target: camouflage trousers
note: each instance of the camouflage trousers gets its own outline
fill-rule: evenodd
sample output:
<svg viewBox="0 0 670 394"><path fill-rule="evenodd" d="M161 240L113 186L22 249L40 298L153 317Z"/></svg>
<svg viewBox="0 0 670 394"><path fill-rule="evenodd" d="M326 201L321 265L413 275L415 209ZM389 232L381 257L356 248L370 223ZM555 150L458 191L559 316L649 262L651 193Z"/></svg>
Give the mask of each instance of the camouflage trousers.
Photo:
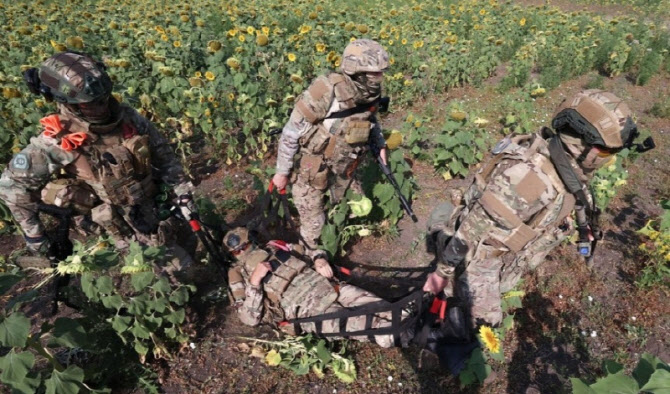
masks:
<svg viewBox="0 0 670 394"><path fill-rule="evenodd" d="M502 320L502 295L515 287L524 274L535 269L539 264L543 262L549 252L564 239L563 232L559 231L549 231L533 242L524 250L515 255L510 252L503 252L487 245L481 245L473 259L467 262L465 269L457 274L454 286L454 295L465 301L469 308L471 319L474 324L485 322L492 325L498 325Z"/></svg>
<svg viewBox="0 0 670 394"><path fill-rule="evenodd" d="M326 309L325 313L329 313L370 303L382 301L379 297L367 291L352 285L344 284L339 288L339 295L336 302ZM387 327L391 325L391 311L375 314L373 319L371 328L376 328ZM347 319L346 330L350 332L354 331L365 330L366 316L358 316ZM339 319L331 319L323 322L321 332L326 333L336 333L340 331ZM388 348L394 345L393 335L379 335L374 337L376 343L381 347ZM301 329L306 332L317 332L314 323L301 324ZM369 341L368 336L358 336L350 338L359 341ZM402 338L403 342L408 342L410 338ZM407 317L404 311L402 318Z"/></svg>
<svg viewBox="0 0 670 394"><path fill-rule="evenodd" d="M555 227L546 228L537 238L527 244L524 249L515 254L499 243L494 242L492 235L504 230L481 209L477 207L469 211L463 210L460 217L453 217L452 212L457 213L448 203L442 210L447 220L435 221L445 226L433 225L434 229L445 238L436 237L440 244L437 248L442 260L454 260L452 265L442 263L437 266L441 275L455 278L454 282L449 284L445 291L449 295L453 294L465 302L472 322L475 326L484 322L495 325L502 321L501 295L513 289L524 274L534 269L543 262L549 252L563 240L573 230L569 227L565 230ZM460 221L460 224L456 230L454 225Z"/></svg>
<svg viewBox="0 0 670 394"><path fill-rule="evenodd" d="M362 189L360 185L360 181L355 177L351 179L328 172L328 183L323 187L322 185L316 186L310 180L309 176L305 172L299 171L296 180L292 187L292 197L300 218L300 232L301 242L306 248L306 254L311 258L325 252L319 248L321 233L326 221L326 197L330 198L331 202L340 200L349 188L362 195Z"/></svg>

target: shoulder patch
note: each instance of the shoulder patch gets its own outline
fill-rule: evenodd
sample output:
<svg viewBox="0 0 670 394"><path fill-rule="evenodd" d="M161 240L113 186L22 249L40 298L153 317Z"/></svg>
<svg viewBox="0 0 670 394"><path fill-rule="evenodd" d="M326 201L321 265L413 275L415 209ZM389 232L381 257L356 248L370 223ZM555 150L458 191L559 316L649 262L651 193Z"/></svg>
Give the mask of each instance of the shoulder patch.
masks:
<svg viewBox="0 0 670 394"><path fill-rule="evenodd" d="M29 169L31 164L29 157L25 154L23 153L19 153L14 156L14 157L11 163L11 168L15 170L25 171Z"/></svg>

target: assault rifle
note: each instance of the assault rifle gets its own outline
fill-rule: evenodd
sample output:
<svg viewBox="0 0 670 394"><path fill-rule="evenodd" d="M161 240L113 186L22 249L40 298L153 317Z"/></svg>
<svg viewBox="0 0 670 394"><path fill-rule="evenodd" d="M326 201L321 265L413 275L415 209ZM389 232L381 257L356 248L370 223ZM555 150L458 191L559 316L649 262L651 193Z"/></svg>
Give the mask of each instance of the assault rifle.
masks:
<svg viewBox="0 0 670 394"><path fill-rule="evenodd" d="M404 210L411 218L415 224L418 220L412 209L403 194L389 166L385 164L381 157L380 152L380 148L371 141L370 140L369 145L370 151L375 158L381 170L394 188Z"/></svg>

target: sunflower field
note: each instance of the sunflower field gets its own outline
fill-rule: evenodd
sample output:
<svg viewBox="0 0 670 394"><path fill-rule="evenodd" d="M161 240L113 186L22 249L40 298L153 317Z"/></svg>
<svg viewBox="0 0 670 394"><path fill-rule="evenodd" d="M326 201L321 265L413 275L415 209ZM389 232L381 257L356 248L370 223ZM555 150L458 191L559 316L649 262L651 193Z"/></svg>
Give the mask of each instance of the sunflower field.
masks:
<svg viewBox="0 0 670 394"><path fill-rule="evenodd" d="M272 140L266 132L282 124L295 99L316 75L338 68L342 50L353 38L372 38L381 42L391 54L391 69L386 73L385 90L395 103L405 104L429 93L443 91L462 84L479 84L504 63L508 69L500 87L508 88L534 82L551 89L559 82L595 69L610 75L630 73L642 84L668 62L668 29L652 20L633 17L606 18L584 12L565 13L551 7L521 7L508 1L490 0L445 1L437 3L410 1L363 2L271 1L266 0L221 2L201 0L180 4L168 1L32 1L0 3L4 46L0 47L0 112L0 162L5 162L37 132L38 119L54 107L28 92L20 73L55 53L67 49L86 52L103 59L115 83L115 96L148 114L177 143L201 137L214 145L229 166L243 157L263 156Z"/></svg>

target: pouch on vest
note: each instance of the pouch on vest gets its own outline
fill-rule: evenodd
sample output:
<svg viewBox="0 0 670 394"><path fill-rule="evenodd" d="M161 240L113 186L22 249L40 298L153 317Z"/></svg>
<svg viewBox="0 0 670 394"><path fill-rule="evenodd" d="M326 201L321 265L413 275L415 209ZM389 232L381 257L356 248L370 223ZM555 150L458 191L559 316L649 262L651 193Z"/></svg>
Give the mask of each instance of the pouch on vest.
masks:
<svg viewBox="0 0 670 394"><path fill-rule="evenodd" d="M123 145L129 151L133 158L134 169L139 176L143 176L149 174L151 171L151 158L148 135L136 135L128 139L123 141Z"/></svg>
<svg viewBox="0 0 670 394"><path fill-rule="evenodd" d="M269 281L264 287L265 292L270 300L275 303L279 303L282 295L290 283L306 266L305 262L294 257L290 257L287 261L280 265L272 274Z"/></svg>
<svg viewBox="0 0 670 394"><path fill-rule="evenodd" d="M128 149L123 146L114 146L102 154L102 158L103 158L116 179L125 179L134 177L135 169L133 161L133 157Z"/></svg>
<svg viewBox="0 0 670 394"><path fill-rule="evenodd" d="M369 138L371 125L370 121L360 120L352 120L346 119L343 126L344 130L344 136L345 140L348 144L353 145L367 143Z"/></svg>
<svg viewBox="0 0 670 394"><path fill-rule="evenodd" d="M332 135L328 132L322 124L314 126L314 130L308 134L308 137L303 145L307 151L313 154L320 154L325 149L329 142Z"/></svg>
<svg viewBox="0 0 670 394"><path fill-rule="evenodd" d="M48 183L41 191L41 198L44 203L47 204L65 208L73 208L77 214L83 215L88 213L98 202L98 198L88 185L75 179L58 179Z"/></svg>
<svg viewBox="0 0 670 394"><path fill-rule="evenodd" d="M300 168L299 166L300 175L308 180L309 184L319 190L324 190L328 184L328 170L323 163L323 156L317 155L303 154L300 160Z"/></svg>
<svg viewBox="0 0 670 394"><path fill-rule="evenodd" d="M240 302L245 299L245 288L243 279L242 275L239 271L239 268L233 268L228 271L228 278L229 288L231 292L233 298L235 302Z"/></svg>
<svg viewBox="0 0 670 394"><path fill-rule="evenodd" d="M132 234L132 230L119 214L114 209L111 204L101 204L91 210L91 220L106 230L109 234L120 236L124 236Z"/></svg>

